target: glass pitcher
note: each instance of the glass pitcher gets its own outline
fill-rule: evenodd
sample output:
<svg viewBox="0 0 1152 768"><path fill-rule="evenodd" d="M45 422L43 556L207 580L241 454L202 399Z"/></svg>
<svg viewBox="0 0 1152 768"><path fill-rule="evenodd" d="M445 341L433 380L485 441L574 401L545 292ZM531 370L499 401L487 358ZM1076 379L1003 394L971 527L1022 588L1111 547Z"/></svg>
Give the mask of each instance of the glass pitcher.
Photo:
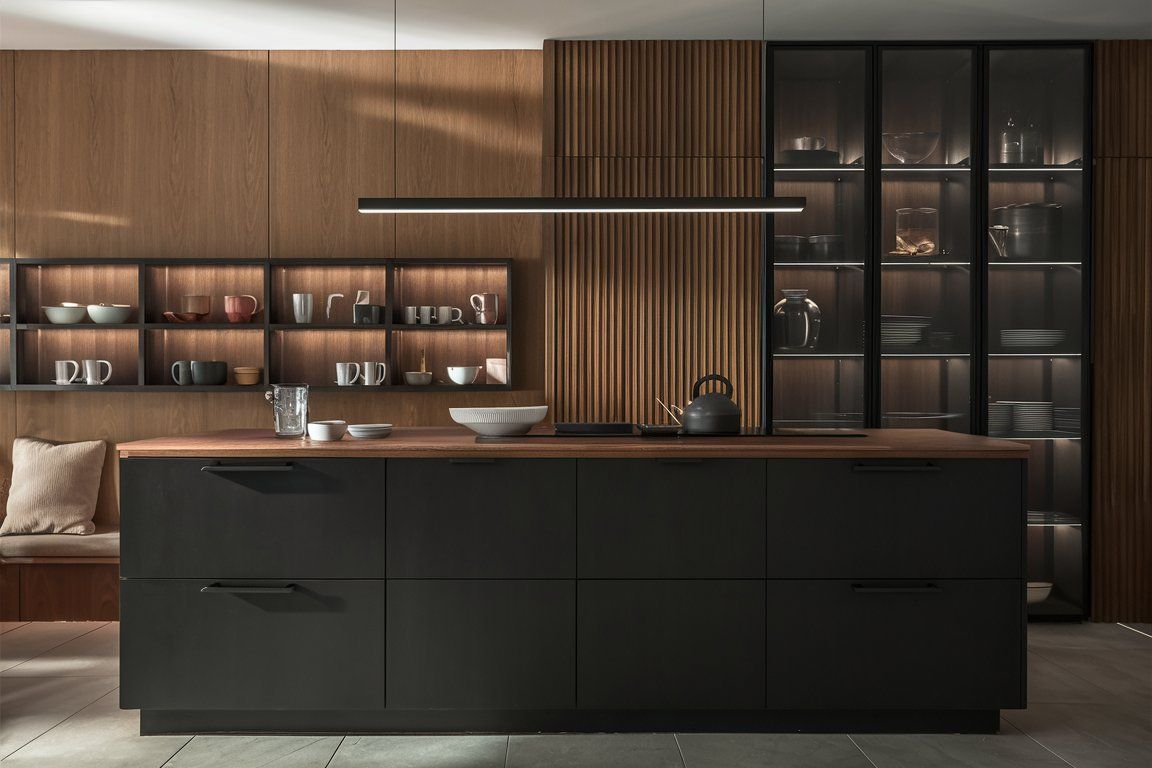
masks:
<svg viewBox="0 0 1152 768"><path fill-rule="evenodd" d="M265 393L265 399L273 405L275 433L277 437L303 437L306 431L308 416L307 409L309 388L309 384L287 383L272 385L272 391Z"/></svg>

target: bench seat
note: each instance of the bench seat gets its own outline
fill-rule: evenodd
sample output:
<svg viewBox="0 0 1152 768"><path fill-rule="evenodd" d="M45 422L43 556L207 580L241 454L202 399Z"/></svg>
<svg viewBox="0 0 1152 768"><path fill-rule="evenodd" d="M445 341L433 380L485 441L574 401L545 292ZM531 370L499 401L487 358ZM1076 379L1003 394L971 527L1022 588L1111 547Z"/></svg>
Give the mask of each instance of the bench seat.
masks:
<svg viewBox="0 0 1152 768"><path fill-rule="evenodd" d="M117 527L98 527L94 533L87 535L65 534L35 534L0 536L0 560L7 563L42 562L46 559L91 559L95 562L117 562L120 554L120 533Z"/></svg>

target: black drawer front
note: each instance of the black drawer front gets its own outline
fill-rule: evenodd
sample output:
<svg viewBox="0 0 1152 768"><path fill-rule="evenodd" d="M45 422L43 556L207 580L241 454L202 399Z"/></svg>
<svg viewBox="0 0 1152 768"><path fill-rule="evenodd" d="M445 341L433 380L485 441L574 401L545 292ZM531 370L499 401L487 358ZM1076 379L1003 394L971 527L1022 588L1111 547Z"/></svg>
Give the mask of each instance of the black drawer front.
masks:
<svg viewBox="0 0 1152 768"><path fill-rule="evenodd" d="M264 462L194 459L126 459L121 461L121 575L132 578L380 578L384 575L385 467L383 459L323 459Z"/></svg>
<svg viewBox="0 0 1152 768"><path fill-rule="evenodd" d="M1023 463L1015 460L871 461L831 460L777 460L768 462L768 578L1021 578L1023 574L1022 536L1024 528Z"/></svg>
<svg viewBox="0 0 1152 768"><path fill-rule="evenodd" d="M764 703L764 584L763 580L580 581L578 585L577 652L577 704L584 709L760 709Z"/></svg>
<svg viewBox="0 0 1152 768"><path fill-rule="evenodd" d="M762 578L765 571L765 462L761 460L592 460L579 460L578 489L579 577L583 578Z"/></svg>
<svg viewBox="0 0 1152 768"><path fill-rule="evenodd" d="M388 514L388 577L399 578L572 578L575 574L575 462L564 460L484 460L402 459L389 461Z"/></svg>
<svg viewBox="0 0 1152 768"><path fill-rule="evenodd" d="M857 581L843 580L767 581L767 602L770 619L767 635L767 704L769 709L992 709L1024 706L1024 594L1021 580Z"/></svg>
<svg viewBox="0 0 1152 768"><path fill-rule="evenodd" d="M572 709L575 704L574 682L575 642L575 582L568 580L495 580L473 581L443 580L392 580L388 582L387 707L401 709L454 708L497 709Z"/></svg>
<svg viewBox="0 0 1152 768"><path fill-rule="evenodd" d="M385 584L382 580L217 582L206 580L125 580L121 582L121 706L128 708L236 710L241 709L371 709L385 706L383 665Z"/></svg>

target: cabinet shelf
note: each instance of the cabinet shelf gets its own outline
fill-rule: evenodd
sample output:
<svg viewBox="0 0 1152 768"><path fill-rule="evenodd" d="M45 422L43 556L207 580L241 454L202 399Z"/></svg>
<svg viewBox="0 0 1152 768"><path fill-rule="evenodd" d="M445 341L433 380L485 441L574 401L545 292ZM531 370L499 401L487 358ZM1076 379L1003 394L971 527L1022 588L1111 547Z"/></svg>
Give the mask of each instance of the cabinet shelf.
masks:
<svg viewBox="0 0 1152 768"><path fill-rule="evenodd" d="M383 323L374 324L334 323L276 323L270 325L270 330L275 331L388 331L388 326Z"/></svg>
<svg viewBox="0 0 1152 768"><path fill-rule="evenodd" d="M787 261L783 262L775 262L774 266L778 268L782 267L801 268L852 268L861 269L865 266L863 262L832 262L810 261Z"/></svg>
<svg viewBox="0 0 1152 768"><path fill-rule="evenodd" d="M1057 512L1037 510L1029 510L1027 513L1027 525L1031 527L1050 527L1065 526L1078 527L1082 525L1082 520L1077 517L1063 513Z"/></svg>
<svg viewBox="0 0 1152 768"><path fill-rule="evenodd" d="M104 330L127 329L139 329L144 326L138 323L97 324L93 323L60 324L54 323L16 323L16 330Z"/></svg>

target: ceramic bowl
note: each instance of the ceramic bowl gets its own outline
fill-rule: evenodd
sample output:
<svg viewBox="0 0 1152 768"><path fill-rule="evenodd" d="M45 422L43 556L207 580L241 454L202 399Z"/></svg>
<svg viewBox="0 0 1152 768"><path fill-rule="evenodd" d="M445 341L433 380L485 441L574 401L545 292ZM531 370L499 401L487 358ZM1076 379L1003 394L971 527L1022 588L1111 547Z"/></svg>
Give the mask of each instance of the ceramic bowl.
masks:
<svg viewBox="0 0 1152 768"><path fill-rule="evenodd" d="M324 421L309 422L307 426L308 434L310 439L318 441L338 441L343 437L347 430L347 425L345 421L341 420L328 420Z"/></svg>
<svg viewBox="0 0 1152 768"><path fill-rule="evenodd" d="M261 383L261 377L262 369L258 367L234 367L233 373L234 380L237 385L252 385Z"/></svg>
<svg viewBox="0 0 1152 768"><path fill-rule="evenodd" d="M483 436L510 436L526 434L531 428L546 417L549 406L528 406L520 407L454 408L450 408L450 415L455 422L462 425Z"/></svg>
<svg viewBox="0 0 1152 768"><path fill-rule="evenodd" d="M177 323L197 323L202 322L208 317L208 313L180 312L175 312L167 311L163 313L163 317L170 322Z"/></svg>
<svg viewBox="0 0 1152 768"><path fill-rule="evenodd" d="M386 437L391 434L392 428L392 424L350 424L348 427L348 434L357 439L381 439Z"/></svg>
<svg viewBox="0 0 1152 768"><path fill-rule="evenodd" d="M89 316L96 324L107 324L126 323L133 309L130 305L118 304L89 304L86 309Z"/></svg>
<svg viewBox="0 0 1152 768"><path fill-rule="evenodd" d="M1049 597L1053 587L1053 583L1042 581L1029 581L1027 584L1027 604L1031 605L1043 602Z"/></svg>
<svg viewBox="0 0 1152 768"><path fill-rule="evenodd" d="M49 321L54 324L73 324L81 322L86 314L86 308L82 306L45 306L43 309Z"/></svg>
<svg viewBox="0 0 1152 768"><path fill-rule="evenodd" d="M482 366L451 366L447 368L448 375L452 382L458 385L466 385L474 383Z"/></svg>
<svg viewBox="0 0 1152 768"><path fill-rule="evenodd" d="M432 380L432 376L431 372L404 372L404 379L406 384L412 386L423 386L431 384Z"/></svg>

